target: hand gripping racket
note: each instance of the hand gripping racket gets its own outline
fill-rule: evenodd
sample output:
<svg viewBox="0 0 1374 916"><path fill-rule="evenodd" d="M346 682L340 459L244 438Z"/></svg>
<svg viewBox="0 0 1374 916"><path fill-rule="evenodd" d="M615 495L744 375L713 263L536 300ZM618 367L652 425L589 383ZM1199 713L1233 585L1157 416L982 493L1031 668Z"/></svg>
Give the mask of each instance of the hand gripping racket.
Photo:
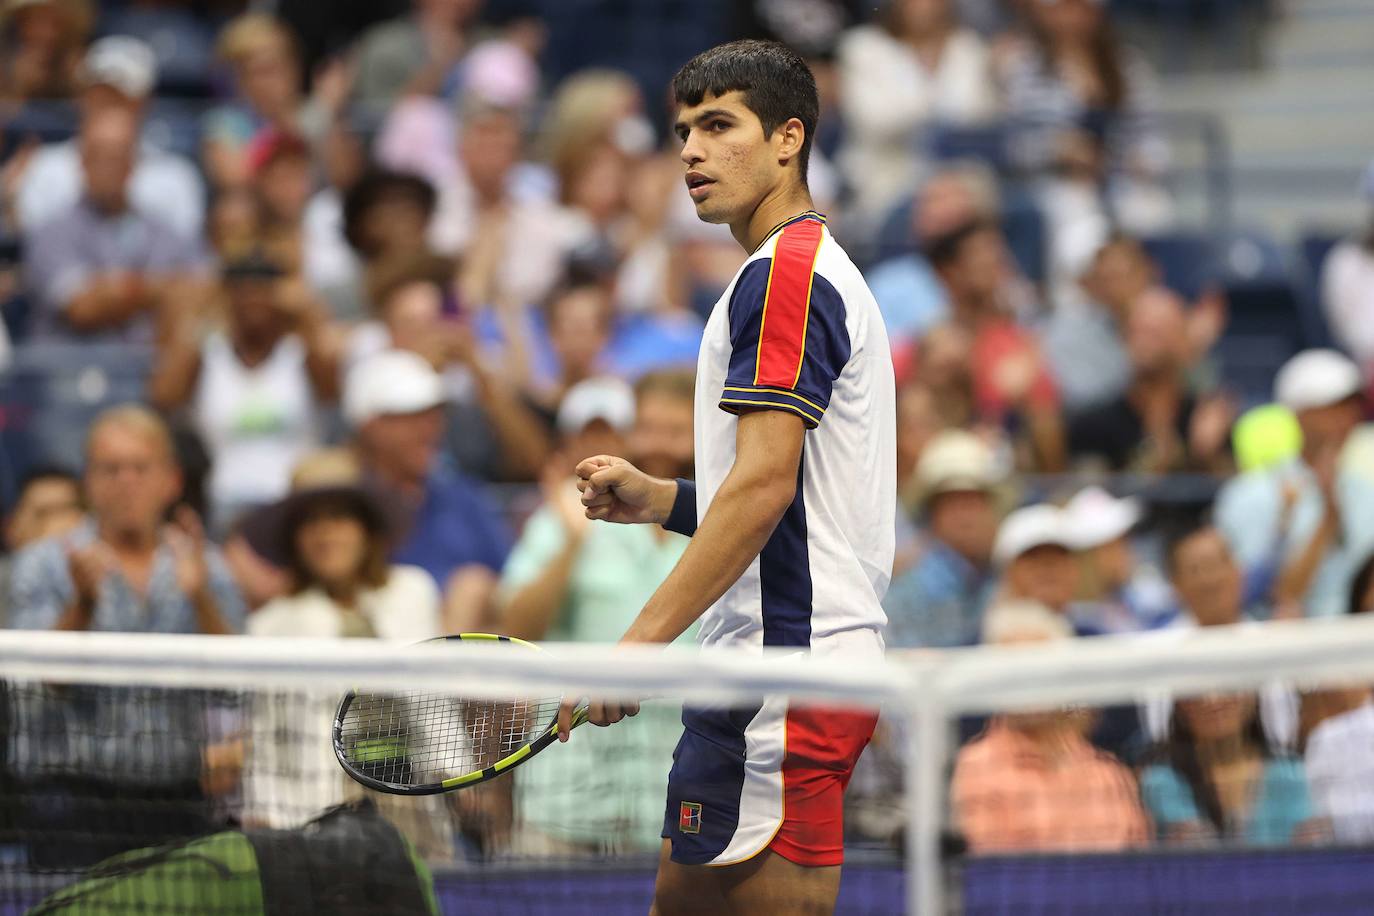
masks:
<svg viewBox="0 0 1374 916"><path fill-rule="evenodd" d="M473 786L493 779L527 761L557 739L557 715L563 697L493 700L457 697L441 693L403 691L387 693L349 693L340 701L333 725L333 746L338 761L351 779L380 792L402 795L428 795ZM536 645L513 637L474 633L427 639L428 644L453 641L483 643L513 651L541 651ZM584 724L587 715L585 706L575 710L572 727Z"/></svg>

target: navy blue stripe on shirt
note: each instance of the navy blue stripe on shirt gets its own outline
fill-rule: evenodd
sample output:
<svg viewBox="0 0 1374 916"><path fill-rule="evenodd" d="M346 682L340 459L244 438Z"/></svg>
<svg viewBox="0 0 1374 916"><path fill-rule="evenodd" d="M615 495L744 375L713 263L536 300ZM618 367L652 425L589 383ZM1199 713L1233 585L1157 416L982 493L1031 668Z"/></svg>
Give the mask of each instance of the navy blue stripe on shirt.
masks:
<svg viewBox="0 0 1374 916"><path fill-rule="evenodd" d="M759 567L763 628L763 645L770 646L810 647L813 593L808 550L806 513L803 491L805 449L799 463L795 496L760 554Z"/></svg>

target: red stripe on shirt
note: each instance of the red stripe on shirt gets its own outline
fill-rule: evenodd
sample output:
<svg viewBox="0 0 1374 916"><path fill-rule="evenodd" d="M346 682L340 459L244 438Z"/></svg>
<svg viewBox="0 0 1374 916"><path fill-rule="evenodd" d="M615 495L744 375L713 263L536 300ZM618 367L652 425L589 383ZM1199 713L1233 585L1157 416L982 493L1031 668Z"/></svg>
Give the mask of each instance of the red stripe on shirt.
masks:
<svg viewBox="0 0 1374 916"><path fill-rule="evenodd" d="M813 219L804 219L784 228L777 241L772 261L764 304L753 385L793 389L798 381L804 351L815 260L822 240L822 223Z"/></svg>

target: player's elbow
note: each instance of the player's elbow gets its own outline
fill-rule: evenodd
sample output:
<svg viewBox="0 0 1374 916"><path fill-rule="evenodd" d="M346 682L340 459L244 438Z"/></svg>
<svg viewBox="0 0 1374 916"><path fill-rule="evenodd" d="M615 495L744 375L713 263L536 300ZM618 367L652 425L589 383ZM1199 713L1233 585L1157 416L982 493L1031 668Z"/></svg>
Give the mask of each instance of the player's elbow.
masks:
<svg viewBox="0 0 1374 916"><path fill-rule="evenodd" d="M746 518L756 523L759 528L769 532L775 527L796 497L798 483L795 475L787 476L777 473L760 472L741 474L730 482L728 498L738 499Z"/></svg>

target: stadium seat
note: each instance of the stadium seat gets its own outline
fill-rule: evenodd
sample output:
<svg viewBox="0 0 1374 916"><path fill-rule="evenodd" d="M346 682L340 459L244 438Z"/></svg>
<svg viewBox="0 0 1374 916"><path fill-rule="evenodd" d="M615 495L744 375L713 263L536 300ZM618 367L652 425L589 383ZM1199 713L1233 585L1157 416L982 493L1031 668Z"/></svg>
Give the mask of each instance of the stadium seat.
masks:
<svg viewBox="0 0 1374 916"><path fill-rule="evenodd" d="M933 124L926 130L921 138L921 144L927 156L937 161L977 160L1002 173L1009 172L1011 165L1008 151L1007 130L1001 125L979 126L975 127L955 125Z"/></svg>
<svg viewBox="0 0 1374 916"><path fill-rule="evenodd" d="M18 420L14 431L22 437L21 453L35 461L79 465L87 427L101 411L116 404L145 399L147 382L153 363L153 352L149 346L122 344L58 344L41 342L22 345L16 349L14 364L8 375L8 404L26 406L27 412Z"/></svg>
<svg viewBox="0 0 1374 916"><path fill-rule="evenodd" d="M154 8L128 6L103 10L100 33L107 35L119 34L133 36L147 43L156 57L158 68L157 94L196 98L207 97L210 91L209 68L213 55L214 36L207 22L190 10L161 5Z"/></svg>
<svg viewBox="0 0 1374 916"><path fill-rule="evenodd" d="M1208 235L1198 232L1185 232L1181 231L1145 237L1141 240L1145 249L1158 265L1165 284L1190 300L1194 299L1210 284L1216 281L1216 270L1214 260L1214 242Z"/></svg>
<svg viewBox="0 0 1374 916"><path fill-rule="evenodd" d="M198 158L200 151L203 106L188 100L155 98L151 102L145 122L144 133L148 139L164 150L194 159Z"/></svg>
<svg viewBox="0 0 1374 916"><path fill-rule="evenodd" d="M1046 275L1046 230L1043 215L1031 195L1014 191L1007 194L1003 202L1001 226L1009 247L1020 269L1032 282L1043 282ZM882 222L872 245L872 262L876 263L914 251L916 245L911 226L912 200L906 199L891 209Z"/></svg>
<svg viewBox="0 0 1374 916"><path fill-rule="evenodd" d="M1298 247L1299 261L1298 272L1301 292L1300 301L1300 313L1303 323L1305 344L1310 347L1332 346L1333 340L1322 304L1321 293L1321 282L1322 268L1329 254L1344 236L1330 232L1310 231L1302 235Z"/></svg>

